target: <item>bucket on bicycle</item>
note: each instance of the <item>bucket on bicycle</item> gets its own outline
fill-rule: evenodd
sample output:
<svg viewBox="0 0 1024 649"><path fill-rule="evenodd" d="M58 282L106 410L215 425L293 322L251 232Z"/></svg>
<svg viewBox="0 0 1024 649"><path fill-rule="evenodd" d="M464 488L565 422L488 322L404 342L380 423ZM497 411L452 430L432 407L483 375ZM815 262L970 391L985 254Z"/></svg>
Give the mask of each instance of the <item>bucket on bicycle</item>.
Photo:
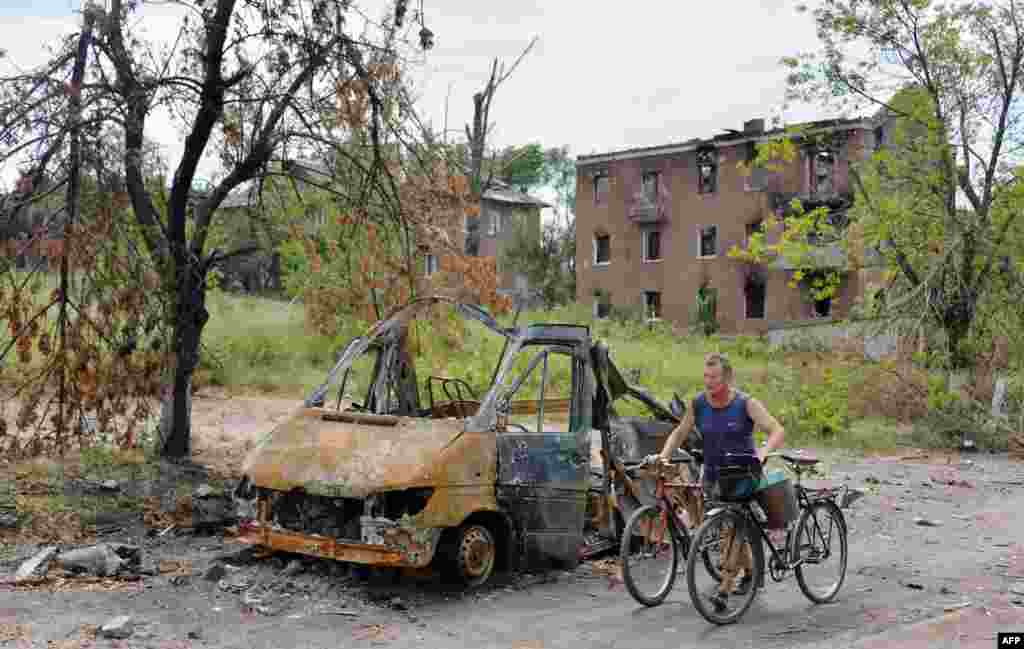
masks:
<svg viewBox="0 0 1024 649"><path fill-rule="evenodd" d="M746 501L753 497L760 477L758 466L751 464L737 464L733 465L724 465L720 467L717 483L720 499L725 502L733 502Z"/></svg>
<svg viewBox="0 0 1024 649"><path fill-rule="evenodd" d="M767 520L765 527L769 529L784 529L788 524L796 519L799 513L798 502L795 488L782 470L769 471L758 484L755 490L757 501L766 514Z"/></svg>

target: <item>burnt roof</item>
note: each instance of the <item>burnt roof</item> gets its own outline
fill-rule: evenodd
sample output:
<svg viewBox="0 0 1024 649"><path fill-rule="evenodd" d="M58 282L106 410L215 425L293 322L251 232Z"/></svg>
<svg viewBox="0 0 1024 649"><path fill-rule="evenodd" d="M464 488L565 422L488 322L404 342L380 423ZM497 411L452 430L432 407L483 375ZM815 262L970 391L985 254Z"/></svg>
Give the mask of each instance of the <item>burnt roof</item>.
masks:
<svg viewBox="0 0 1024 649"><path fill-rule="evenodd" d="M637 147L601 153L577 156L577 166L594 162L614 159L621 157L643 157L645 153L652 156L668 153L674 153L697 149L703 146L724 146L749 141L762 140L785 134L788 129L799 128L814 131L833 129L850 129L865 126L867 118L854 118L852 119L838 119L820 120L793 124L786 127L754 132L748 132L733 130L707 138L692 138L685 141L645 147Z"/></svg>

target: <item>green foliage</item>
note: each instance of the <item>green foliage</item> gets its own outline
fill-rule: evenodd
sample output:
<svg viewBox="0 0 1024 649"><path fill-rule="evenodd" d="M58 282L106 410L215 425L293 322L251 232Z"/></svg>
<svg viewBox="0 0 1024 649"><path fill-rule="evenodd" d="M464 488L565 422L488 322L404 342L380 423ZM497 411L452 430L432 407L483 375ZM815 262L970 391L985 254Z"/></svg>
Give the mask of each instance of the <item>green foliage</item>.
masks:
<svg viewBox="0 0 1024 649"><path fill-rule="evenodd" d="M528 280L531 288L548 308L563 304L574 299L576 290L575 275L570 268L575 256L575 238L573 230L564 230L555 223L547 223L542 226L539 243L528 228L522 225L517 227L511 240L506 243L502 250L501 266L502 270L522 273Z"/></svg>
<svg viewBox="0 0 1024 649"><path fill-rule="evenodd" d="M502 152L503 175L507 182L525 192L542 183L544 178L545 152L541 145L536 143L515 147L508 147Z"/></svg>

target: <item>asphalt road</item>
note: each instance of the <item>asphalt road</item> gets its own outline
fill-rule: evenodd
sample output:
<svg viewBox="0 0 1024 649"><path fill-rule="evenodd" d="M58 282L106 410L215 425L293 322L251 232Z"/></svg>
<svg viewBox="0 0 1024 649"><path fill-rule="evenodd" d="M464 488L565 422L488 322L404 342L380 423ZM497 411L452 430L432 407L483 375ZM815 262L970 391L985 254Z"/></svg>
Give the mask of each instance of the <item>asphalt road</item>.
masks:
<svg viewBox="0 0 1024 649"><path fill-rule="evenodd" d="M998 456L965 456L971 463L933 464L893 461L832 464L833 479L873 485L875 490L848 510L851 527L847 579L837 602L817 607L804 598L792 577L779 584L770 581L740 623L720 628L708 624L691 606L682 580L664 604L651 609L637 605L623 588L600 570L602 563L586 563L574 571L504 577L497 586L469 595L448 590L431 581L405 579L396 584L349 582L310 570L295 578L295 594L269 615L254 613L244 603L244 594L227 593L198 576L177 586L167 577L150 578L139 592L89 593L0 592L0 628L16 623L30 630L31 639L5 644L0 633L0 646L47 647L50 641L75 639L81 624L98 624L115 615L131 615L140 623L137 634L119 645L107 639L91 646L172 648L419 647L454 649L511 649L693 647L901 647L994 647L996 631L1024 630L1024 593L1024 557L1024 523L1017 514L1024 509L1024 465ZM163 546L161 554L188 557L199 567L219 549L217 540L184 538ZM241 573L272 578L277 568L268 560ZM937 526L920 526L917 518L938 522Z"/></svg>

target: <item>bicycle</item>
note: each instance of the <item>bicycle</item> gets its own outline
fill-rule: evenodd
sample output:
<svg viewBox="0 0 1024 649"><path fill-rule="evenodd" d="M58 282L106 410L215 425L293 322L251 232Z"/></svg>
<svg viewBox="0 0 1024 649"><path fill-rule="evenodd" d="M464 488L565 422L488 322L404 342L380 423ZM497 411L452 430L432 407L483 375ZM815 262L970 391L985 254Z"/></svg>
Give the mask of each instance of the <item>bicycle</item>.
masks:
<svg viewBox="0 0 1024 649"><path fill-rule="evenodd" d="M623 531L620 542L620 556L623 580L632 597L645 606L657 606L663 602L673 587L678 574L680 560L687 561L691 544L690 532L671 497L673 493L681 493L690 498L698 498L702 512L704 503L702 486L703 468L700 451L692 450L689 454L679 450L671 460L654 464L641 463L622 466L630 477L637 477L645 470L655 478L654 504L640 506L631 516ZM689 464L689 481L679 481L678 464ZM659 561L667 564L659 568Z"/></svg>
<svg viewBox="0 0 1024 649"><path fill-rule="evenodd" d="M792 569L804 595L814 603L822 604L833 601L845 580L848 545L848 529L842 510L855 500L848 487L813 489L801 485L802 474L818 463L819 459L808 455L776 452L768 455L765 460L780 456L797 476L794 487L799 515L795 526L787 521L784 548L777 548L766 531L767 520L763 523L752 508L758 497L753 485L759 471L752 471L749 464L734 464L722 467L719 482L721 492L693 538L693 547L701 550L689 554L687 566L688 589L695 608L710 622L721 625L738 621L750 607L759 589L764 587L765 560L764 545L770 549L768 571L774 582L781 582ZM839 566L838 575L823 591L816 591L810 584L809 568L821 565L833 556L833 532L837 532ZM716 543L726 545L722 560L710 574L713 582L711 595L705 599L709 589L699 588L696 555L711 556ZM719 596L720 585L725 579L731 582L735 579L736 554L748 551L745 546L749 546L748 565L749 573L736 590L723 597ZM743 598L735 611L727 613L724 606L734 594ZM750 460L749 456L727 454L725 460Z"/></svg>

